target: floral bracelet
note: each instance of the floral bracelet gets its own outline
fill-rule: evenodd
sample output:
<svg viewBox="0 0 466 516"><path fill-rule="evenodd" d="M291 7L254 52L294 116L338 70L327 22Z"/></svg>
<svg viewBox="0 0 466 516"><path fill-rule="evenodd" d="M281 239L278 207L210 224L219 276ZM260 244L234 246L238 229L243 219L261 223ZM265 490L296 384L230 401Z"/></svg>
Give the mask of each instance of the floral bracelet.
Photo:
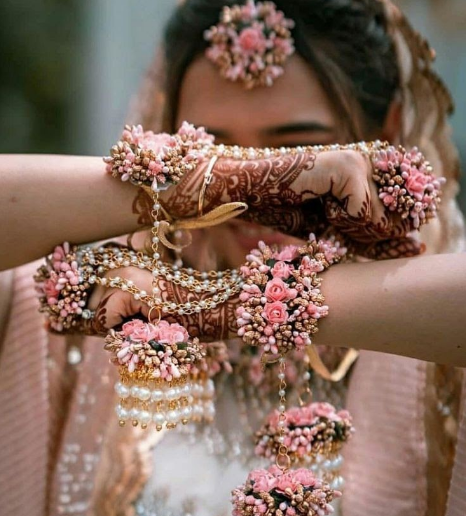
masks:
<svg viewBox="0 0 466 516"><path fill-rule="evenodd" d="M62 333L85 331L86 324L94 315L92 311L86 308L92 284L84 277L78 261L78 248L66 242L54 248L53 254L46 258L46 263L40 267L34 277L36 288L41 306L39 310L47 315L47 320L50 330Z"/></svg>
<svg viewBox="0 0 466 516"><path fill-rule="evenodd" d="M282 355L293 349L300 350L311 343L311 336L317 332L317 320L328 315L328 308L325 304L320 288L322 279L317 275L332 265L340 262L346 256L346 248L340 246L337 240L319 240L311 233L308 243L302 246L288 246L281 250L275 250L261 242L258 249L253 250L247 257L247 262L240 270L244 281L240 296L241 306L236 310L238 330L238 335L247 345L258 346L267 354Z"/></svg>
<svg viewBox="0 0 466 516"><path fill-rule="evenodd" d="M410 229L417 229L430 219L435 217L441 200L441 190L445 180L434 175L430 164L422 153L415 147L410 150L381 141L309 146L270 148L247 148L238 146L214 145L214 137L202 127L197 128L184 121L181 127L173 136L165 133L156 134L151 131L144 131L142 126L126 126L120 140L112 147L110 156L105 158L108 172L124 181L129 181L135 185L160 191L180 181L184 174L195 169L202 160L223 158L241 161L280 158L286 155L296 155L306 153L315 155L331 151L355 151L369 158L373 168L372 178L377 185L379 197L388 211L398 213L404 219L409 219Z"/></svg>

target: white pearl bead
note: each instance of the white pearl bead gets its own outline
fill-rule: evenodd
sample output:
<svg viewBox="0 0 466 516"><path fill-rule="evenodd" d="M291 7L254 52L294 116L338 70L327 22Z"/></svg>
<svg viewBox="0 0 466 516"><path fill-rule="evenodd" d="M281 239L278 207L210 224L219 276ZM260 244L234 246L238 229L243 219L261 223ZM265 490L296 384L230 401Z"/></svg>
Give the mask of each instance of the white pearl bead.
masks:
<svg viewBox="0 0 466 516"><path fill-rule="evenodd" d="M206 383L204 389L204 394L210 397L213 397L215 393L215 385L212 379L209 379Z"/></svg>
<svg viewBox="0 0 466 516"><path fill-rule="evenodd" d="M129 417L133 420L138 420L140 413L140 411L138 409L134 408L132 408L129 413Z"/></svg>
<svg viewBox="0 0 466 516"><path fill-rule="evenodd" d="M182 387L182 394L186 396L190 395L192 390L191 385L192 384L188 383Z"/></svg>
<svg viewBox="0 0 466 516"><path fill-rule="evenodd" d="M189 405L184 407L183 408L181 412L183 420L184 419L188 419L191 417L193 410L191 406Z"/></svg>
<svg viewBox="0 0 466 516"><path fill-rule="evenodd" d="M322 464L322 468L329 471L330 470L332 469L333 463L333 462L329 460L325 460Z"/></svg>
<svg viewBox="0 0 466 516"><path fill-rule="evenodd" d="M170 401L171 401L177 398L177 395L175 389L171 388L172 389L168 389L165 394L165 398Z"/></svg>
<svg viewBox="0 0 466 516"><path fill-rule="evenodd" d="M128 410L120 405L116 405L115 409L117 416L119 419L124 421L128 419L129 418L129 414Z"/></svg>
<svg viewBox="0 0 466 516"><path fill-rule="evenodd" d="M154 402L158 402L163 400L164 396L164 394L162 390L156 389L157 390L153 390L151 394L151 398Z"/></svg>
<svg viewBox="0 0 466 516"><path fill-rule="evenodd" d="M125 385L120 382L117 382L115 386L115 391L118 395L120 398L125 399L129 397L130 393L130 389Z"/></svg>
<svg viewBox="0 0 466 516"><path fill-rule="evenodd" d="M206 417L208 419L213 419L215 416L215 405L212 403L207 403L204 407L204 417Z"/></svg>
<svg viewBox="0 0 466 516"><path fill-rule="evenodd" d="M131 396L135 398L139 398L139 396L140 388L138 386L135 386L131 387Z"/></svg>
<svg viewBox="0 0 466 516"><path fill-rule="evenodd" d="M151 395L151 391L147 388L143 387L144 388L140 388L139 393L139 399L143 401L146 401L150 399Z"/></svg>
<svg viewBox="0 0 466 516"><path fill-rule="evenodd" d="M180 414L178 410L172 410L168 412L167 417L168 422L172 423L176 423L178 422L180 418Z"/></svg>
<svg viewBox="0 0 466 516"><path fill-rule="evenodd" d="M139 421L143 424L149 424L152 418L151 413L145 410L144 410L142 412L141 410L139 417Z"/></svg>
<svg viewBox="0 0 466 516"><path fill-rule="evenodd" d="M158 412L153 415L153 420L156 425L162 425L165 423L166 419L164 413Z"/></svg>

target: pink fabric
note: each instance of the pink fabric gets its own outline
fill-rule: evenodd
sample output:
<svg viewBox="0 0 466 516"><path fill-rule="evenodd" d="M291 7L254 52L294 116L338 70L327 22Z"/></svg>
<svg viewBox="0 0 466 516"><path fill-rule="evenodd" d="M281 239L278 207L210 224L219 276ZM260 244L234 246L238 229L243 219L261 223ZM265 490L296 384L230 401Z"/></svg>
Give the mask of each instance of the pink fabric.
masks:
<svg viewBox="0 0 466 516"><path fill-rule="evenodd" d="M459 426L458 437L455 460L447 508L446 516L466 516L466 399L466 375L465 375L463 384L462 399L463 403Z"/></svg>
<svg viewBox="0 0 466 516"><path fill-rule="evenodd" d="M348 445L345 454L345 470L346 486L342 502L343 516L426 516L426 499L427 493L426 476L427 452L424 436L424 409L425 363L417 360L373 352L361 352L351 380L347 407L353 416L356 433Z"/></svg>
<svg viewBox="0 0 466 516"><path fill-rule="evenodd" d="M42 516L46 510L50 428L47 371L47 337L42 317L38 312L38 307L31 278L36 266L32 264L15 270L11 311L6 329L0 361L0 403L1 409L0 434L0 513L4 516Z"/></svg>

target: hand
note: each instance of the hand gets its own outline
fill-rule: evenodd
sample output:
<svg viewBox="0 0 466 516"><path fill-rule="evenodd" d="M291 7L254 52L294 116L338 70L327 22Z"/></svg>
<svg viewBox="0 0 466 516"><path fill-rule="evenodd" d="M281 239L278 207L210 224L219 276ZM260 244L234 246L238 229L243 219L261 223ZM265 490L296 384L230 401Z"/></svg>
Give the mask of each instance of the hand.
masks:
<svg viewBox="0 0 466 516"><path fill-rule="evenodd" d="M90 321L86 333L105 336L109 329L120 326L127 320L140 316L146 320L150 317L149 306L141 300L136 300L131 293L115 288L106 288L99 285L93 292L89 301L88 308L95 311L95 316ZM211 310L182 316L169 315L163 318L171 322L178 322L187 329L191 337L198 337L205 341L211 341L230 338L236 334L236 323L235 310L239 299L235 297ZM106 278L120 277L131 281L140 291L151 292L153 287L152 283L153 279L152 274L147 270L134 267L128 267L110 271L105 274ZM203 299L202 295L195 294L173 283L162 280L156 285L160 288L160 295L163 300L170 300L178 304Z"/></svg>
<svg viewBox="0 0 466 516"><path fill-rule="evenodd" d="M108 288L101 286L97 286L94 290L90 298L88 305L89 309L95 311L95 315L89 322L87 333L91 334L104 336L110 329L118 326L137 315L142 315L146 320L149 315L149 306L140 300L136 300L132 294L116 288ZM152 276L150 272L136 267L126 267L106 273L104 277L109 279L117 276L133 281L138 288L145 291L150 292L152 287Z"/></svg>
<svg viewBox="0 0 466 516"><path fill-rule="evenodd" d="M248 203L249 209L244 216L245 219L273 228L285 233L306 238L311 231L321 236L327 233L341 233L347 245L358 254L372 258L392 258L415 255L421 253L421 245L406 234L410 231L409 222L387 211L378 197L377 187L372 179L372 166L368 159L359 152L350 150L325 152L317 155L306 153L259 160L241 161L226 159L217 161L212 182L207 189L205 212L221 204L234 201L242 201ZM168 211L177 218L191 217L197 214L197 198L206 164L202 164L195 173L185 176L177 188L168 191L164 200Z"/></svg>

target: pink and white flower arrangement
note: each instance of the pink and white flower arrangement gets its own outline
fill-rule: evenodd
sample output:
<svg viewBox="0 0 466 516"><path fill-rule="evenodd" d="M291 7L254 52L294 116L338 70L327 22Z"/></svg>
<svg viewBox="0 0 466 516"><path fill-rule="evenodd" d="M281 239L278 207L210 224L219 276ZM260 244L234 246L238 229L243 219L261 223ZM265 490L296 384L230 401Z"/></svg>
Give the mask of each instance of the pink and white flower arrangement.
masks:
<svg viewBox="0 0 466 516"><path fill-rule="evenodd" d="M346 250L335 240L318 240L311 234L308 243L300 247L288 246L280 250L272 248L260 241L259 248L252 251L247 257L247 263L240 269L244 282L240 296L241 305L236 312L239 337L248 345L261 347L264 352L271 354L280 354L294 349L301 350L311 343L311 337L317 330L317 320L328 315L328 308L320 291L321 279L316 275L332 265L339 262L346 254Z"/></svg>
<svg viewBox="0 0 466 516"><path fill-rule="evenodd" d="M155 133L151 131L144 131L141 125L133 126L126 126L118 143L112 147L110 156L103 159L107 164L107 171L115 177L119 177L123 181L130 181L134 184L150 187L155 190L179 182L184 173L194 169L201 156L200 150L213 144L215 138L206 132L203 127L197 128L184 121L181 127L175 135L170 135L166 133Z"/></svg>
<svg viewBox="0 0 466 516"><path fill-rule="evenodd" d="M275 460L281 445L287 446L292 465L296 465L308 463L319 454L327 456L331 456L338 452L346 441L350 438L354 431L351 416L347 410L336 410L334 406L326 402L315 402L302 407L294 407L284 412L286 417L283 436L283 443L279 442L282 433L279 421L279 412L275 411L269 416L265 424L256 434L256 446L255 451L256 455L272 460Z"/></svg>
<svg viewBox="0 0 466 516"><path fill-rule="evenodd" d="M113 354L112 361L130 373L140 373L144 377L164 380L168 382L185 377L204 359L205 351L197 339L190 340L189 334L184 327L176 323L171 324L166 321L161 321L156 324L145 322L135 319L124 324L119 332L111 329L105 340L105 349Z"/></svg>
<svg viewBox="0 0 466 516"><path fill-rule="evenodd" d="M289 470L285 472L276 466L272 466L268 469L259 469L251 471L245 483L232 491L233 516L257 516L261 515L274 516L325 516L333 513L334 509L330 504L335 499L341 496L341 492L331 489L327 483L320 480L308 469Z"/></svg>
<svg viewBox="0 0 466 516"><path fill-rule="evenodd" d="M373 154L372 159L375 170L373 177L379 188L379 197L388 210L400 213L402 218L410 218L413 229L417 229L431 218L435 217L441 198L441 187L445 182L445 178L438 178L433 175L431 166L422 153L415 147L408 152L402 147L389 146L380 149Z"/></svg>
<svg viewBox="0 0 466 516"><path fill-rule="evenodd" d="M89 284L81 276L75 250L66 242L55 248L51 256L47 259L46 264L40 267L34 277L39 298L41 302L41 311L49 314L48 320L51 329L60 332L77 327L78 321L82 316L87 302Z"/></svg>
<svg viewBox="0 0 466 516"><path fill-rule="evenodd" d="M283 66L287 58L293 54L295 50L291 30L294 26L294 22L284 16L283 12L278 10L272 2L256 2L249 0L244 6L237 5L229 7L224 7L219 23L206 31L204 37L211 44L206 51L206 57L219 67L222 77L232 81L242 81L248 89L258 86L270 86L284 71Z"/></svg>

